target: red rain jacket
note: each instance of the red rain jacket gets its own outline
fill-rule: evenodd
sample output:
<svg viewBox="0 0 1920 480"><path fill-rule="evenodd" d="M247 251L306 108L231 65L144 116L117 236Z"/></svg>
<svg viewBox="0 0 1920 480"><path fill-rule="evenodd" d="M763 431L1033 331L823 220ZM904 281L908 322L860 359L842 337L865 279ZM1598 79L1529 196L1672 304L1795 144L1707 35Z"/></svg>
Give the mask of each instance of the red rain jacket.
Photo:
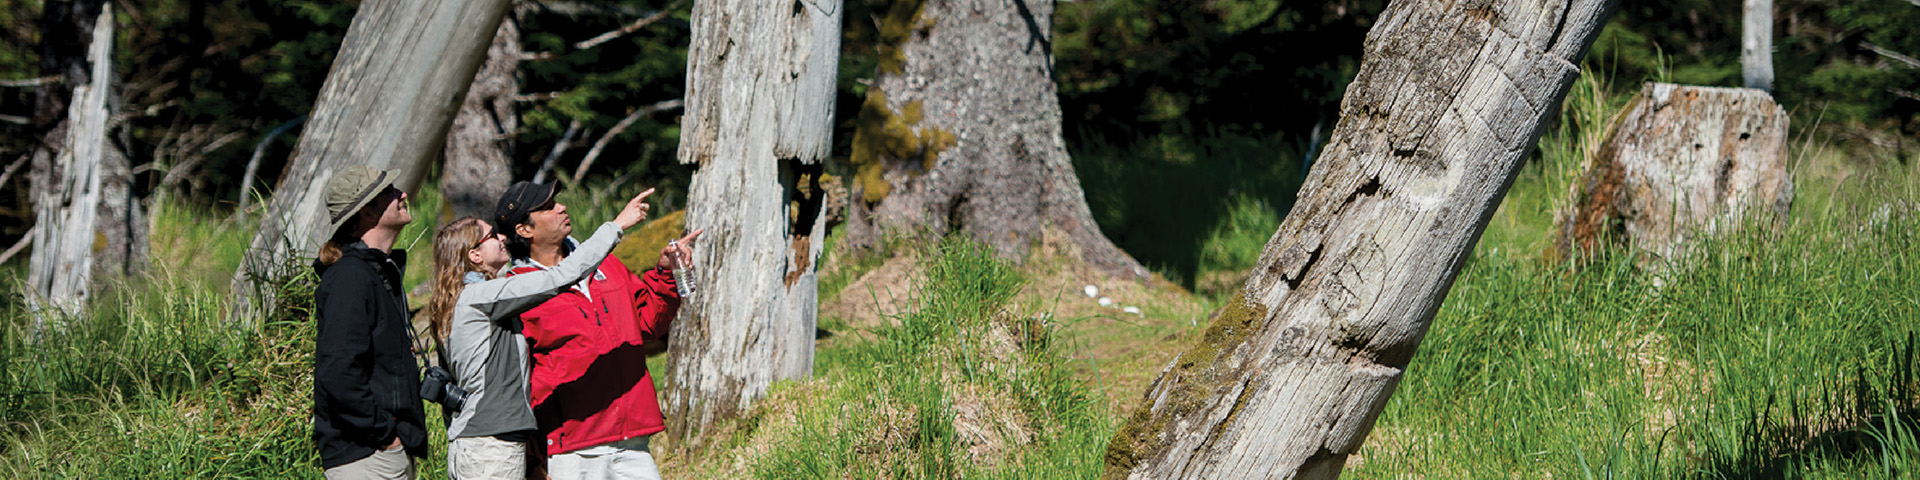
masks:
<svg viewBox="0 0 1920 480"><path fill-rule="evenodd" d="M636 276L618 259L610 254L588 281L589 297L576 286L521 315L532 358L530 378L531 401L540 431L546 436L546 454L553 455L664 431L664 421L642 347L649 339L663 344L680 303L671 275L654 268ZM540 267L523 265L510 270L509 275L531 272Z"/></svg>

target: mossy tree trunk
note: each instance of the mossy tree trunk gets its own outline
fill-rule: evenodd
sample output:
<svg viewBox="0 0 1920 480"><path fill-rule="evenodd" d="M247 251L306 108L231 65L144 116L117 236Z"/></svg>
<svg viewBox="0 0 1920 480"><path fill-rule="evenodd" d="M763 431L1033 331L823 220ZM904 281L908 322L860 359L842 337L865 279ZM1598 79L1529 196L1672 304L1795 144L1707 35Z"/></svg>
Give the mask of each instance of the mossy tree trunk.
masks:
<svg viewBox="0 0 1920 480"><path fill-rule="evenodd" d="M246 256L232 281L232 320L243 320L258 314L254 307L270 307L273 300L266 291L256 289L256 279L278 278L281 267L301 263L294 259L308 257L330 235L322 193L330 176L340 168L357 164L403 172L396 185L411 192L417 188L434 159L441 153L448 128L478 70L511 1L507 0L367 0L360 5L324 84L284 177L279 180Z"/></svg>
<svg viewBox="0 0 1920 480"><path fill-rule="evenodd" d="M145 261L147 231L139 202L134 202L128 158L108 140L113 101L112 45L115 37L112 8L97 2L73 2L60 6L48 5L49 9L66 8L59 21L70 23L62 32L81 38L76 41L87 46L79 62L52 62L68 83L50 88L71 88L71 95L45 101L46 107L65 106L64 120L49 112L45 120L54 125L35 154L32 178L36 225L27 279L31 294L28 300L38 309L50 306L68 314L78 314L89 295L95 278L129 274Z"/></svg>
<svg viewBox="0 0 1920 480"><path fill-rule="evenodd" d="M804 378L811 373L818 301L815 267L824 240L822 167L830 149L841 12L839 0L797 0L787 3L746 0L695 2L692 13L692 39L688 53L686 106L679 155L680 162L697 165L689 190L687 228L704 230L693 253L700 290L686 301L670 334L671 369L664 408L669 436L685 447L699 446L706 426L743 411L778 379Z"/></svg>
<svg viewBox="0 0 1920 480"><path fill-rule="evenodd" d="M519 91L516 75L521 47L516 22L509 18L502 21L487 52L485 63L476 74L447 136L441 177L440 192L455 218L471 215L488 217L511 182L512 135L519 125L513 98Z"/></svg>
<svg viewBox="0 0 1920 480"><path fill-rule="evenodd" d="M1269 243L1238 298L1219 313L1199 344L1175 359L1150 387L1142 404L1108 446L1106 475L1111 478L1335 478L1365 438L1395 388L1462 265L1544 127L1578 74L1577 64L1611 12L1611 0L1577 0L1561 5L1515 0L1403 1L1391 2L1368 35L1361 69L1347 90L1338 127L1303 185L1298 202Z"/></svg>
<svg viewBox="0 0 1920 480"><path fill-rule="evenodd" d="M1029 246L1042 241L1044 228L1058 231L1088 263L1111 276L1134 279L1147 275L1138 263L1105 237L1094 222L1062 139L1060 108L1053 79L1052 0L986 0L922 1L896 1L882 20L879 70L859 115L851 161L855 168L847 239L855 247L873 248L891 234L964 232L1013 260L1023 260Z"/></svg>

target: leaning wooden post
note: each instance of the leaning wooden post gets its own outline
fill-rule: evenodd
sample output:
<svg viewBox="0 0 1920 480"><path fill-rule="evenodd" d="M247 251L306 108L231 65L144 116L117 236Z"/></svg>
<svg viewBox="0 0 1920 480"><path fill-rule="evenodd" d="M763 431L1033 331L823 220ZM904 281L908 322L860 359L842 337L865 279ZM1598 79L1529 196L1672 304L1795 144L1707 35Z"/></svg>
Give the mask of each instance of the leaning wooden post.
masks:
<svg viewBox="0 0 1920 480"><path fill-rule="evenodd" d="M258 280L278 278L279 268L311 254L329 235L321 191L332 173L345 166L357 164L403 172L396 185L410 191L416 189L435 158L441 153L444 137L511 2L507 0L367 0L360 5L314 107L285 176L281 178L245 258L232 280L230 321L246 321L274 305L268 291L256 289Z"/></svg>
<svg viewBox="0 0 1920 480"><path fill-rule="evenodd" d="M1551 4L1516 0L1398 1L1391 3L1368 35L1362 67L1344 97L1341 119L1320 161L1313 166L1292 212L1269 243L1237 300L1224 307L1197 346L1177 357L1151 386L1142 405L1110 443L1106 456L1108 478L1334 478L1350 454L1360 447L1416 350L1463 263L1545 125L1578 74L1577 64L1611 12L1612 0L1580 0Z"/></svg>
<svg viewBox="0 0 1920 480"><path fill-rule="evenodd" d="M670 335L671 366L665 404L668 436L683 446L697 445L706 426L744 410L777 380L810 376L817 309L815 264L825 239L820 178L831 147L832 103L839 47L840 0L807 0L789 3L731 0L694 2L688 62L686 108L678 159L698 166L689 188L687 230L704 229L693 253L700 289L684 305Z"/></svg>

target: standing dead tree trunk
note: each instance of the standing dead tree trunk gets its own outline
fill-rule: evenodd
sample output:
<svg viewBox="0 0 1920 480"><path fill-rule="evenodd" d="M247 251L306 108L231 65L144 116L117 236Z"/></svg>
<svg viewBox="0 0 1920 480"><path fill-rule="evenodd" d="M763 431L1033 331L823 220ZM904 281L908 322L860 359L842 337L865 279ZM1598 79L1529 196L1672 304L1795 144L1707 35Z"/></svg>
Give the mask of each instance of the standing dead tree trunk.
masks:
<svg viewBox="0 0 1920 480"><path fill-rule="evenodd" d="M1341 119L1322 158L1312 167L1297 204L1269 243L1239 296L1219 313L1198 345L1177 357L1151 386L1142 405L1110 443L1106 454L1108 478L1335 478L1366 437L1412 357L1462 265L1543 129L1578 74L1577 64L1611 13L1612 0L1591 0L1552 5L1520 0L1403 1L1391 2L1368 35L1363 62L1343 101Z"/></svg>
<svg viewBox="0 0 1920 480"><path fill-rule="evenodd" d="M1769 92L1773 91L1774 75L1771 56L1773 29L1773 0L1744 0L1741 37L1742 42L1741 58L1744 86Z"/></svg>
<svg viewBox="0 0 1920 480"><path fill-rule="evenodd" d="M246 321L274 301L256 286L256 279L276 278L292 258L308 256L328 236L322 193L329 176L342 167L357 164L403 172L396 186L414 190L443 146L445 134L510 4L509 0L367 0L360 5L307 123L285 177L280 180L244 261L232 280L231 321Z"/></svg>
<svg viewBox="0 0 1920 480"><path fill-rule="evenodd" d="M1145 277L1147 272L1103 235L1094 221L1062 140L1060 107L1052 74L1051 0L896 1L883 21L879 70L857 120L851 162L856 168L847 237L855 245L874 246L890 233L964 231L1010 260L1023 260L1028 247L1043 239L1043 229L1054 229L1075 246L1083 260L1111 276L1133 279Z"/></svg>
<svg viewBox="0 0 1920 480"><path fill-rule="evenodd" d="M440 189L455 218L471 215L490 214L496 203L512 180L511 172L512 146L511 136L518 127L518 119L513 98L520 91L516 77L520 53L519 32L515 21L508 19L501 22L487 53L485 64L475 76L447 137Z"/></svg>
<svg viewBox="0 0 1920 480"><path fill-rule="evenodd" d="M684 446L697 445L706 426L741 412L777 381L811 375L818 299L815 266L825 238L820 177L830 149L841 12L840 0L797 0L791 3L733 0L694 3L688 62L686 106L679 159L698 166L689 188L687 229L705 229L695 256L701 291L688 299L670 335L672 364L665 408L669 435Z"/></svg>
<svg viewBox="0 0 1920 480"><path fill-rule="evenodd" d="M1785 225L1794 188L1788 170L1787 139L1789 116L1766 92L1759 90L1647 83L1622 111L1601 146L1570 191L1569 211L1557 213L1556 250L1582 259L1604 251L1603 239L1626 243L1642 251L1641 262L1652 268L1683 257L1698 234L1717 234L1756 220L1762 227Z"/></svg>
<svg viewBox="0 0 1920 480"><path fill-rule="evenodd" d="M55 128L60 147L57 153L47 148L38 153L40 166L35 176L34 205L36 224L28 274L29 300L36 308L53 307L67 314L79 314L96 276L128 274L144 259L146 230L137 204L132 201L127 158L107 140L111 112L113 17L110 6L100 5L83 11L98 13L90 17L72 19L92 26L82 30L91 38L86 55L87 70L74 80L64 128Z"/></svg>

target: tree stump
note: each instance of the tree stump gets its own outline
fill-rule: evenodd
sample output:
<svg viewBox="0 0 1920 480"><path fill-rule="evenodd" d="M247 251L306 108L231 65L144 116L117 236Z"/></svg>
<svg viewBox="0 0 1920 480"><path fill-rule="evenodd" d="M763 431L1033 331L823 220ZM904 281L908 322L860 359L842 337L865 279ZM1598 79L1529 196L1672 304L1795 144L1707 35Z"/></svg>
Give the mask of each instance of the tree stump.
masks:
<svg viewBox="0 0 1920 480"><path fill-rule="evenodd" d="M128 274L145 259L146 225L139 203L130 200L131 186L128 160L107 138L111 126L113 72L111 67L114 24L111 6L96 5L79 10L99 13L94 17L72 19L92 26L84 30L89 37L85 74L76 76L72 92L64 126L55 133L61 144L58 153L44 148L35 153L34 195L35 229L27 278L29 303L37 312L48 306L67 315L80 315L97 276L106 277Z"/></svg>
<svg viewBox="0 0 1920 480"><path fill-rule="evenodd" d="M1703 236L1726 232L1750 222L1776 227L1786 221L1792 198L1786 143L1789 118L1767 93L1757 89L1702 87L1648 82L1613 122L1605 141L1584 167L1580 180L1573 185L1567 209L1556 214L1558 252L1589 260L1612 243L1624 242L1642 252L1641 263L1652 266L1684 256L1687 245Z"/></svg>

